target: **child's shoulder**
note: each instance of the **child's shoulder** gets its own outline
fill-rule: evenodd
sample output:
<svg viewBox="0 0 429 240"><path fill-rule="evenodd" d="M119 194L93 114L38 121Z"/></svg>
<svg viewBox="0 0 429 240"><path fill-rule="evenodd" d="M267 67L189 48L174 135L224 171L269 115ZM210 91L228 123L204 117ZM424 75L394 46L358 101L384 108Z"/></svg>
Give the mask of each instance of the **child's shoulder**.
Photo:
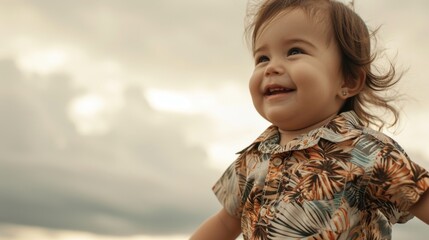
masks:
<svg viewBox="0 0 429 240"><path fill-rule="evenodd" d="M379 142L380 145L393 145L402 149L398 143L397 144L396 140L384 133L383 132L372 129L373 128L364 127L362 130L362 135L365 136L369 136L375 139L373 140Z"/></svg>
<svg viewBox="0 0 429 240"><path fill-rule="evenodd" d="M378 131L368 127L363 127L362 130L362 135L370 136L379 141L382 143L389 144L393 142L395 142L395 140L386 134L380 131Z"/></svg>
<svg viewBox="0 0 429 240"><path fill-rule="evenodd" d="M405 151L397 141L383 132L375 130L370 128L364 127L362 130L362 135L358 144L361 145L367 145L371 143L375 146L374 150L379 149L377 150L389 149L389 151L392 151L401 153L407 157L408 159L408 156Z"/></svg>

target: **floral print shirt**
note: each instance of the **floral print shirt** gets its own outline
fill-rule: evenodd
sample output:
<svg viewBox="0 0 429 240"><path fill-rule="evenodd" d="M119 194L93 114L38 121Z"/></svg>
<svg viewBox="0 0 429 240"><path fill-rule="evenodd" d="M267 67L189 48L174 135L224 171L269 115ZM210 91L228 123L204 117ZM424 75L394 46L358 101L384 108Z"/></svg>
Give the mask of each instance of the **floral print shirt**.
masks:
<svg viewBox="0 0 429 240"><path fill-rule="evenodd" d="M244 239L342 239L346 240L357 239L391 239L392 224L405 222L414 217L407 211L429 187L429 172L412 162L400 146L392 139L381 133L362 126L354 112L350 111L339 115L326 125L291 141L285 146L279 145L280 137L277 127L271 126L251 145L239 153L239 157L225 172L212 189L224 207L231 215L241 218L242 231Z"/></svg>

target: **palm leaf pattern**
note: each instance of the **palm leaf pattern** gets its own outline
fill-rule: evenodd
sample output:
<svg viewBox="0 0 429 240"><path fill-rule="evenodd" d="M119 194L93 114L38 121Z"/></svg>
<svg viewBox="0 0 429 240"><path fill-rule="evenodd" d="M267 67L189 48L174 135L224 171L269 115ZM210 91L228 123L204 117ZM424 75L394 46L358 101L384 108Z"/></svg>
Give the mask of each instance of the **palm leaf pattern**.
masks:
<svg viewBox="0 0 429 240"><path fill-rule="evenodd" d="M331 213L326 209L330 209L330 204L326 201L306 202L302 204L296 203L290 203L280 202L279 206L277 206L279 213L276 218L268 227L269 235L269 239L301 238L311 236L317 233L322 229L325 229L331 217Z"/></svg>
<svg viewBox="0 0 429 240"><path fill-rule="evenodd" d="M429 189L429 172L411 161L401 147L389 137L360 125L359 121L353 112L346 112L338 116L325 126L315 130L292 141L286 146L279 146L279 132L275 126L271 126L250 146L239 152L239 156L213 187L214 192L227 211L234 216L241 217L242 230L244 239L260 240L277 239L299 239L318 240L390 239L392 223L407 221L411 217L408 212L409 207L417 201L423 193Z"/></svg>

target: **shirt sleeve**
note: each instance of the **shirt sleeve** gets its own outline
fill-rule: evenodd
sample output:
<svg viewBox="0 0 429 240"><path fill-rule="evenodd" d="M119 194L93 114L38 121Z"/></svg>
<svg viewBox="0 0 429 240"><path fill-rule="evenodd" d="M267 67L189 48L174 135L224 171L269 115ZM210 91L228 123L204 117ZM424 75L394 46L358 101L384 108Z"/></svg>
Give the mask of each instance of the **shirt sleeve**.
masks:
<svg viewBox="0 0 429 240"><path fill-rule="evenodd" d="M242 207L241 201L242 197L242 187L240 187L240 178L239 169L243 160L240 156L239 158L232 163L226 170L220 178L215 184L212 189L214 193L227 212L231 215L239 218L241 217Z"/></svg>
<svg viewBox="0 0 429 240"><path fill-rule="evenodd" d="M388 217L391 223L405 223L414 216L409 212L410 207L414 205L429 188L429 172L417 164L411 161L407 155L397 143L393 142L392 144L387 144L383 146L378 154L373 168L369 186L369 191L377 207L384 215Z"/></svg>

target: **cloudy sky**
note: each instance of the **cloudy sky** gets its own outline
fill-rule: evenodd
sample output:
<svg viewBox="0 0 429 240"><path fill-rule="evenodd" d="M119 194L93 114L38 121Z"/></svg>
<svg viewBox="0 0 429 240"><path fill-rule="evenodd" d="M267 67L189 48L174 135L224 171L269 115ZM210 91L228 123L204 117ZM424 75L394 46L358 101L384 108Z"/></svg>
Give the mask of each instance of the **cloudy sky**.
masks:
<svg viewBox="0 0 429 240"><path fill-rule="evenodd" d="M72 1L44 0L0 0L0 240L184 240L207 217L220 207L209 188L235 157L234 153L249 144L268 124L254 112L247 89L247 82L252 70L252 61L243 37L243 23L247 0L76 0ZM355 8L372 28L382 24L379 43L391 57L396 57L398 67L409 70L397 89L406 96L400 103L404 113L397 132L388 132L403 145L415 162L429 169L429 150L424 139L429 133L428 89L429 23L429 2L425 0L402 1L396 0L358 0ZM429 234L429 228L416 219L395 228L395 239L422 239Z"/></svg>

